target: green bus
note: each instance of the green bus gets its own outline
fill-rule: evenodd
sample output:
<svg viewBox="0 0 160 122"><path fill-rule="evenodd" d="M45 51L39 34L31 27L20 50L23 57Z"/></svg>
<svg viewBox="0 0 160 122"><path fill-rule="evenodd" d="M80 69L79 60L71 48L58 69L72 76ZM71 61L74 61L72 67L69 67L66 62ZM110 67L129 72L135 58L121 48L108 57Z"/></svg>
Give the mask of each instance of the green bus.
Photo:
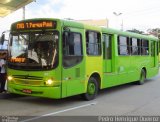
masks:
<svg viewBox="0 0 160 122"><path fill-rule="evenodd" d="M80 94L87 100L91 100L95 98L98 92L97 90L137 81L138 84L143 84L146 78L152 77L158 74L158 42L158 38L128 32L124 32L112 29L105 28L86 25L78 22L48 18L30 19L16 22L11 25L10 39L9 41L8 73L8 91L11 93L34 96L44 97L58 99Z"/></svg>

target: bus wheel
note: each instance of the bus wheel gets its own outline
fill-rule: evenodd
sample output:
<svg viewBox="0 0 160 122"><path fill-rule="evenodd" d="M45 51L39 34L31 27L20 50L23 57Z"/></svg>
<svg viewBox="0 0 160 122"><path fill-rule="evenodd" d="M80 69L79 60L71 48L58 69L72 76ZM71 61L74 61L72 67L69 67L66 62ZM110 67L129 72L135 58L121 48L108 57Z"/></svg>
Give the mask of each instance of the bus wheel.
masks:
<svg viewBox="0 0 160 122"><path fill-rule="evenodd" d="M146 73L144 69L142 69L141 72L140 78L138 82L137 81L138 85L143 85L145 81L146 77Z"/></svg>
<svg viewBox="0 0 160 122"><path fill-rule="evenodd" d="M88 82L87 88L87 92L85 94L84 93L82 97L86 100L89 100L87 101L92 100L97 96L98 90L98 84L96 79L92 77L91 77Z"/></svg>

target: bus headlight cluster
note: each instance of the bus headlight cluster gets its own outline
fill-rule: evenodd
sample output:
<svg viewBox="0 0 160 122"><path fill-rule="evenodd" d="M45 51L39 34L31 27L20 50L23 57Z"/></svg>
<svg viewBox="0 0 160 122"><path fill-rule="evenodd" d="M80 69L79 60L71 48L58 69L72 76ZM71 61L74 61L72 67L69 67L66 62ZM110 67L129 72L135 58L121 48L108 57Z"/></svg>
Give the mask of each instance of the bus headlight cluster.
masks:
<svg viewBox="0 0 160 122"><path fill-rule="evenodd" d="M54 81L52 79L48 79L45 83L45 84L51 86L49 85L53 85Z"/></svg>
<svg viewBox="0 0 160 122"><path fill-rule="evenodd" d="M12 76L8 76L7 80L8 79L10 81L14 78Z"/></svg>

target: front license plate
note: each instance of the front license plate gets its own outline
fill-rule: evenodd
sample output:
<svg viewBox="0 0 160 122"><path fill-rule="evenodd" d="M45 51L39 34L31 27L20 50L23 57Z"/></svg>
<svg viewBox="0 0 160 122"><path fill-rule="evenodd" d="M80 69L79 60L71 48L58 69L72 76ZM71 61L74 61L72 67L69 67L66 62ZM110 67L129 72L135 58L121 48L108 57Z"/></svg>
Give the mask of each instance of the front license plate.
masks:
<svg viewBox="0 0 160 122"><path fill-rule="evenodd" d="M27 89L23 89L22 92L24 93L31 94L32 92L32 90Z"/></svg>

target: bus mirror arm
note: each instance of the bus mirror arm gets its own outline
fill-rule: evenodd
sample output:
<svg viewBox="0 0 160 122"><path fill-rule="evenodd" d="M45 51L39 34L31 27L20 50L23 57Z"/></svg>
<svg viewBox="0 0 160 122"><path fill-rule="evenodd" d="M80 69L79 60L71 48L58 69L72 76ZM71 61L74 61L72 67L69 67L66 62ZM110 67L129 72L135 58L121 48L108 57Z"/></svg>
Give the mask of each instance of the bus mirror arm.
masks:
<svg viewBox="0 0 160 122"><path fill-rule="evenodd" d="M65 30L63 31L70 32L70 28L68 27L64 27L63 29Z"/></svg>

